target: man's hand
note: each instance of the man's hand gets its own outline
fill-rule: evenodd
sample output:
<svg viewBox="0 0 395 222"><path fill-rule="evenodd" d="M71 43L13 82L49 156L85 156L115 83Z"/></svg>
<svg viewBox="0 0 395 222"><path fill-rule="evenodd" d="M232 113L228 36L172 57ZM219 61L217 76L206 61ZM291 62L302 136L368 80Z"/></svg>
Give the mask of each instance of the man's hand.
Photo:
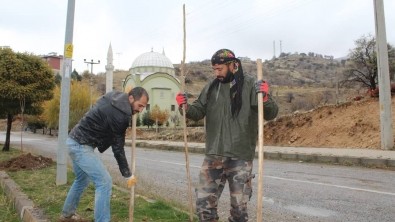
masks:
<svg viewBox="0 0 395 222"><path fill-rule="evenodd" d="M130 188L136 184L137 182L137 178L133 175L130 177L126 178L127 182L127 187Z"/></svg>
<svg viewBox="0 0 395 222"><path fill-rule="evenodd" d="M269 86L268 83L262 80L260 80L255 83L256 94L257 93L262 93L263 97L263 102L266 102L268 99Z"/></svg>
<svg viewBox="0 0 395 222"><path fill-rule="evenodd" d="M187 104L187 95L185 93L181 93L181 92L176 95L176 100L179 107L180 107L185 104Z"/></svg>

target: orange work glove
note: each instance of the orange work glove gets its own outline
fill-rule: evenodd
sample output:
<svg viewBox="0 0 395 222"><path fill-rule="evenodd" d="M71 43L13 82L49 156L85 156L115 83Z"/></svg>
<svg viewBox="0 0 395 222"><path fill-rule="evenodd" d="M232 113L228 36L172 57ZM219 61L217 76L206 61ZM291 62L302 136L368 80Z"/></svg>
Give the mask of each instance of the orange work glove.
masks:
<svg viewBox="0 0 395 222"><path fill-rule="evenodd" d="M133 175L130 177L126 178L127 182L127 187L130 188L136 184L137 182L137 178Z"/></svg>

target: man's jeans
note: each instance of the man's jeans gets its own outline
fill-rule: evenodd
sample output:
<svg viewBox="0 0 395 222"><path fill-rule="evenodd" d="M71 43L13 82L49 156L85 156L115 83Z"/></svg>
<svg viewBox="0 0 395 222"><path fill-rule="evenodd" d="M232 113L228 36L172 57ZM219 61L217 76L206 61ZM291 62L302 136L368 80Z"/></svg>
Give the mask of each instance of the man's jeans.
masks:
<svg viewBox="0 0 395 222"><path fill-rule="evenodd" d="M75 213L82 194L84 190L88 185L91 180L95 186L95 205L94 216L96 222L105 222L110 221L111 216L110 213L110 200L112 188L112 179L106 168L92 147L85 145L81 145L69 137L66 142L69 149L69 154L72 160L75 179L69 191L63 207L62 215L67 217L72 215Z"/></svg>

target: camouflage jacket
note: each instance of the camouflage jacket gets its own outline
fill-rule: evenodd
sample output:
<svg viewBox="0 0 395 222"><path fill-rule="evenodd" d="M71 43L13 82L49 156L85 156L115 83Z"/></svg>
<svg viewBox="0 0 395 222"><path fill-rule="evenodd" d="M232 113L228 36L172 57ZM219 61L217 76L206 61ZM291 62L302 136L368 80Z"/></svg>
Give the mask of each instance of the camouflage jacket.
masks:
<svg viewBox="0 0 395 222"><path fill-rule="evenodd" d="M97 102L94 107L90 109L73 129L69 132L69 137L81 144L88 145L98 149L102 153L111 146L115 158L119 166L119 170L124 177L130 177L131 174L125 154L124 148L125 140L125 132L130 123L132 112L127 94L119 92L109 92L100 98Z"/></svg>
<svg viewBox="0 0 395 222"><path fill-rule="evenodd" d="M206 148L205 153L208 155L214 155L237 158L245 160L251 160L254 158L258 131L258 116L257 95L255 89L255 79L245 74L242 92L242 107L237 117L233 118L231 113L230 88L230 83L220 83L218 87L212 90L208 101L207 94L211 81L205 86L198 98L191 104L187 104L186 117L196 121L206 117ZM264 116L265 120L272 120L277 116L278 110L278 106L269 94L269 100L264 103Z"/></svg>

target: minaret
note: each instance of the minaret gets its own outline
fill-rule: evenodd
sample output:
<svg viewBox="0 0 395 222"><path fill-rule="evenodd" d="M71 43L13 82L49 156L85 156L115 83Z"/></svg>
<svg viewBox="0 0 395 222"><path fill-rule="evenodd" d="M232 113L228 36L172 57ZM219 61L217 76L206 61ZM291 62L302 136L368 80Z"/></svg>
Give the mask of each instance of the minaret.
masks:
<svg viewBox="0 0 395 222"><path fill-rule="evenodd" d="M110 43L107 55L107 65L105 66L106 70L106 93L111 92L113 89L113 73L114 69L113 62L113 53L111 43Z"/></svg>

